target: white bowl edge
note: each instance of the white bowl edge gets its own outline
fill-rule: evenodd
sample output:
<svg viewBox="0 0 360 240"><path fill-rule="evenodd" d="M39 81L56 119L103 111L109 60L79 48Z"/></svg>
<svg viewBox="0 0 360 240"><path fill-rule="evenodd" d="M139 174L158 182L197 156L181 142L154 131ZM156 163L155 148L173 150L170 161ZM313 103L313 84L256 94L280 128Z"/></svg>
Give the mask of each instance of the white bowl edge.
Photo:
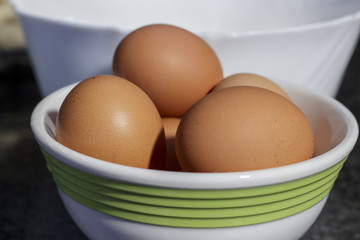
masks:
<svg viewBox="0 0 360 240"><path fill-rule="evenodd" d="M358 126L355 118L349 110L337 101L325 95L317 94L315 99L323 101L336 107L341 113L348 125L346 136L337 147L321 155L305 161L298 163L281 167L254 171L223 173L199 173L177 172L143 169L120 165L100 160L84 155L65 147L56 141L47 131L45 122L47 113L52 111L56 112L66 94L75 84L68 86L56 91L45 98L36 106L31 117L31 127L34 133L36 139L41 147L56 158L73 167L92 174L107 178L123 181L128 181L134 183L151 185L163 187L169 187L195 189L217 189L261 186L280 183L308 176L331 167L346 157L355 145L358 135ZM299 87L284 82L280 85L287 91ZM302 88L303 94L308 95L315 94L310 91Z"/></svg>

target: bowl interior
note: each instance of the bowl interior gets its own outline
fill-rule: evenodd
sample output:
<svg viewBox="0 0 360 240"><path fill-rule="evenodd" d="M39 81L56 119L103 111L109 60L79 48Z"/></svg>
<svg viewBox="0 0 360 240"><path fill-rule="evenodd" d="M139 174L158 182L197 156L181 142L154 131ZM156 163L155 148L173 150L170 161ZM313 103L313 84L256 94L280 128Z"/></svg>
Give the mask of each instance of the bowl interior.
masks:
<svg viewBox="0 0 360 240"><path fill-rule="evenodd" d="M323 0L271 0L267 1L259 0L228 0L220 2L216 0L202 0L194 1L190 0L176 1L157 0L149 1L138 0L126 1L102 0L104 1L88 0L73 1L69 0L57 1L27 0L12 0L14 6L20 12L48 19L74 24L84 24L90 26L102 26L128 30L139 27L145 24L162 22L177 25L196 32L214 32L234 34L244 32L286 28L331 20L355 13L360 10L360 2L356 0L335 0L331 1Z"/></svg>
<svg viewBox="0 0 360 240"><path fill-rule="evenodd" d="M315 149L316 155L311 159L298 163L281 167L252 171L228 173L194 173L161 171L135 168L107 162L92 158L76 152L61 145L55 139L55 121L58 109L67 93L73 88L74 84L59 90L42 100L34 110L31 121L32 129L36 138L42 149L57 159L70 166L85 172L110 179L129 182L136 184L142 184L163 187L193 189L223 189L257 187L266 185L277 184L302 178L316 174L337 164L349 154L355 144L358 134L358 126L353 114L340 103L329 97L312 92L305 88L282 81L280 84L308 118L315 134Z"/></svg>

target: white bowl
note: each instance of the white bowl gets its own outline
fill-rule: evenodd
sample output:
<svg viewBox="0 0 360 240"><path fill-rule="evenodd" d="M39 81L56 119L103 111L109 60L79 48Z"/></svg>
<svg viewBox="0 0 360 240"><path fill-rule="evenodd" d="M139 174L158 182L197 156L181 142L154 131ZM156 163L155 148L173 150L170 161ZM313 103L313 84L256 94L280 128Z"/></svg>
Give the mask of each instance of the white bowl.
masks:
<svg viewBox="0 0 360 240"><path fill-rule="evenodd" d="M63 86L99 74L111 74L112 57L117 45L125 35L138 27L152 23L166 23L180 26L197 34L209 43L218 55L223 66L225 76L240 72L252 72L274 79L281 79L299 84L334 97L341 82L343 74L357 42L360 25L360 2L356 0L230 0L219 1L215 0L189 0L175 1L157 0L149 1L139 0L123 1L105 0L101 1L91 0L61 0L54 1L32 0L9 0L18 15L24 31L29 53L41 92L44 96Z"/></svg>
<svg viewBox="0 0 360 240"><path fill-rule="evenodd" d="M36 139L43 150L61 163L85 173L108 179L115 182L165 189L164 188L188 190L226 190L271 187L304 179L318 174L338 164L347 157L353 148L358 137L358 126L356 120L349 110L336 100L330 97L287 82L280 82L280 84L292 99L302 110L307 117L314 132L315 140L315 156L311 159L298 163L281 167L254 171L225 173L196 173L176 172L142 169L115 164L92 158L76 152L60 144L54 139L55 133L55 121L58 110L64 98L74 85L67 86L49 95L40 102L34 110L31 119L31 126ZM81 204L65 193L59 188L60 195L69 213L82 231L91 239L152 239L156 240L183 239L193 240L198 239L216 240L221 239L227 240L238 239L273 239L282 240L298 239L307 231L318 216L326 202L327 196L307 209L292 215L272 221L249 225L232 227L208 228L162 226L155 224L149 224L137 221L131 221L106 214Z"/></svg>

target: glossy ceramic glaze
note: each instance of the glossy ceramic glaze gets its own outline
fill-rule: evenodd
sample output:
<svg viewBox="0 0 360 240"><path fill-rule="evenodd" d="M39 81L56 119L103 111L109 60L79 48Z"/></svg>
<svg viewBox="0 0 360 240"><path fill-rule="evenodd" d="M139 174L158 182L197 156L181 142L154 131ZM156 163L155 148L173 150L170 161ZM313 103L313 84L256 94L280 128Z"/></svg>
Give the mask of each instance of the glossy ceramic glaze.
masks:
<svg viewBox="0 0 360 240"><path fill-rule="evenodd" d="M239 227L223 228L179 228L151 225L121 219L95 211L80 204L59 190L61 198L67 210L79 227L90 239L106 239L113 240L117 239L132 240L166 240L170 239L179 240L196 240L200 239L215 240L223 239L228 240L248 239L257 240L269 239L286 240L297 240L310 228L320 213L326 202L327 196L318 203L312 207L302 212L292 216L274 221L260 224Z"/></svg>
<svg viewBox="0 0 360 240"><path fill-rule="evenodd" d="M337 101L324 95L316 93L290 83L283 82L279 85L284 88L291 98L302 110L307 117L313 129L315 137L315 157L299 163L281 167L256 171L229 173L195 173L160 171L134 168L105 162L80 154L65 147L55 141L54 136L55 132L54 128L57 111L66 95L74 85L68 86L57 91L39 103L32 116L32 125L34 133L42 148L51 155L68 165L94 175L121 181L130 181L134 183L153 185L164 187L171 187L191 189L222 189L253 187L280 183L297 179L315 174L332 166L345 158L354 146L358 133L358 128L356 120L350 111Z"/></svg>
<svg viewBox="0 0 360 240"><path fill-rule="evenodd" d="M312 159L299 163L277 168L244 172L220 173L193 173L150 170L124 166L103 161L80 154L59 144L54 138L55 120L59 106L68 92L73 88L74 84L63 88L53 93L41 101L34 110L31 120L31 127L47 161L48 166L59 189L60 195L69 213L80 228L90 239L138 239L155 239L159 240L174 239L265 239L299 239L313 223L321 211L339 171L354 146L358 136L358 125L350 111L337 101L325 95L316 93L288 82L278 82L309 119L315 135L315 155Z"/></svg>
<svg viewBox="0 0 360 240"><path fill-rule="evenodd" d="M223 66L225 76L240 72L248 72L260 74L272 79L282 79L299 84L331 96L335 95L341 82L343 74L356 44L360 26L360 2L356 0L330 0L272 0L268 1L260 0L227 0L220 3L216 0L208 1L170 1L158 0L149 2L141 0L131 1L116 1L112 0L100 1L71 1L11 0L12 5L17 13L24 31L29 52L41 92L45 96L61 87L94 75L111 73L113 54L118 43L131 31L141 26L152 23L165 23L177 25L193 32L208 42L216 52Z"/></svg>

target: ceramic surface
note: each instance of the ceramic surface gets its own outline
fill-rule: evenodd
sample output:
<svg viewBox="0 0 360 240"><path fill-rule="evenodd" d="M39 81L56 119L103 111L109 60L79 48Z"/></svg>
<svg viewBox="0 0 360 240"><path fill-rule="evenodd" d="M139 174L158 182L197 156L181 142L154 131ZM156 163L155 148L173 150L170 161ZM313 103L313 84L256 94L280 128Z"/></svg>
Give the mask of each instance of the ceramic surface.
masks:
<svg viewBox="0 0 360 240"><path fill-rule="evenodd" d="M61 198L68 212L80 228L90 239L97 240L104 239L113 240L117 239L130 240L167 240L171 239L178 240L196 240L200 239L215 240L221 239L226 240L251 239L252 240L275 239L280 240L295 240L300 239L303 234L309 229L320 213L326 203L327 197L312 207L302 212L292 216L274 221L255 225L227 228L215 228L211 229L203 228L178 228L158 226L119 219L93 210L82 205L75 201L59 190Z"/></svg>
<svg viewBox="0 0 360 240"><path fill-rule="evenodd" d="M355 145L358 135L358 124L349 110L333 98L287 82L279 82L290 97L302 110L308 118L314 132L316 154L313 158L303 162L276 168L244 172L222 173L197 173L175 172L142 169L114 164L89 157L68 149L54 140L56 115L63 99L75 84L60 89L43 99L32 112L31 125L35 137L43 151L52 156L56 161L47 158L49 170L53 172L54 180L58 184L60 195L69 213L82 231L91 239L155 239L159 240L174 239L246 239L299 239L310 227L321 211L342 164ZM168 207L149 203L129 203L127 198L125 205L121 205L121 201L114 199L110 201L106 194L113 194L113 191L102 191L98 193L82 189L84 180L89 181L93 179L105 179L97 182L100 186L106 182L110 183L106 187L116 188L120 186L127 186L126 191L143 191L154 198L173 197L178 192L183 192L196 199L198 191L210 192L209 199L214 199L219 191L222 198L237 189L245 192L245 198L253 196L281 193L300 183L299 187L322 181L316 188L310 188L317 191L301 192L300 197L284 198L288 208L276 208L276 201L245 207L249 215L245 216L225 215L229 213L215 208L214 211L223 214L223 218L215 218L211 211L205 213L200 208L190 209L182 213L171 206L171 211L163 211ZM78 171L74 176L85 179L73 181L67 174ZM204 213L202 219L192 216L197 210ZM262 204L273 207L275 212L267 212L267 208L262 208ZM176 199L179 203L183 200L178 193ZM259 216L250 211L254 209L259 212ZM234 220L237 221L236 225L227 225ZM60 169L62 164L72 169L64 168ZM241 224L245 218L251 221ZM53 166L59 160L61 165ZM287 211L292 211L291 214L283 214ZM100 189L89 186L91 190ZM186 225L188 220L193 226ZM317 180L313 178L317 176L322 176ZM253 194L249 188L254 188ZM71 183L78 183L77 187Z"/></svg>
<svg viewBox="0 0 360 240"><path fill-rule="evenodd" d="M10 0L12 5L18 15L24 31L29 53L31 58L41 93L45 96L59 88L98 74L111 74L112 58L116 47L123 37L136 28L150 23L166 23L180 26L197 34L209 43L218 55L223 66L225 76L240 72L250 72L260 74L273 79L280 79L299 84L334 97L342 81L342 76L354 49L358 37L360 25L360 2L356 0L290 0L244 0L208 1L204 0L194 1L190 0L174 1L158 0L149 2L141 0L127 1L116 1L112 0L100 1L89 0L74 1Z"/></svg>
<svg viewBox="0 0 360 240"><path fill-rule="evenodd" d="M55 120L58 109L67 93L73 88L74 84L60 89L41 101L34 110L31 121L32 128L36 138L42 148L51 155L68 165L90 174L121 181L166 187L172 187L190 189L224 189L252 187L281 183L312 175L331 167L345 158L350 152L355 144L358 134L358 126L355 118L349 110L336 100L325 95L314 92L287 82L280 83L295 104L297 104L307 117L313 130L315 138L315 157L309 160L290 165L262 170L230 173L194 173L161 171L136 168L120 165L95 159L71 150L56 142L54 138L55 130Z"/></svg>

